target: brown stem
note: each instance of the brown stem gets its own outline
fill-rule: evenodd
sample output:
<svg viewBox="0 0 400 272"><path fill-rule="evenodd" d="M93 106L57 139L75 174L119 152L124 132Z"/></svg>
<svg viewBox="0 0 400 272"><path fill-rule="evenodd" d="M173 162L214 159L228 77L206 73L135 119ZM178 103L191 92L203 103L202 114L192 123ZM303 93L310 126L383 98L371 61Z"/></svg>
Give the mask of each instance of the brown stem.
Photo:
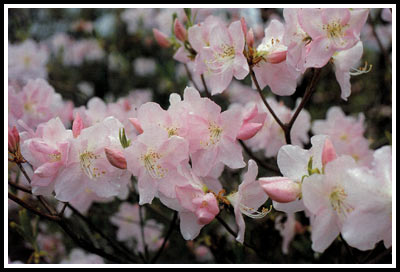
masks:
<svg viewBox="0 0 400 272"><path fill-rule="evenodd" d="M205 90L206 96L210 99L211 99L211 95L206 84L205 79L203 74L201 74L201 78L204 88L204 92Z"/></svg>
<svg viewBox="0 0 400 272"><path fill-rule="evenodd" d="M156 263L156 262L161 255L162 252L165 247L166 244L171 235L173 230L178 216L178 212L176 211L175 211L172 219L170 223L170 225L167 233L161 246L154 257L151 261L151 263Z"/></svg>
<svg viewBox="0 0 400 272"><path fill-rule="evenodd" d="M29 189L31 188L27 188L16 183L9 181L8 184L12 187L19 190L24 192L27 193L32 194L31 190Z"/></svg>
<svg viewBox="0 0 400 272"><path fill-rule="evenodd" d="M253 81L257 89L262 100L264 104L267 108L275 120L284 131L286 131L286 127L278 117L270 106L262 93L262 91L257 80L254 72L251 66L249 65L250 74Z"/></svg>
<svg viewBox="0 0 400 272"><path fill-rule="evenodd" d="M285 137L287 144L291 144L291 140L290 133L294 123L296 120L301 111L304 107L311 97L313 92L314 92L316 85L317 81L318 82L321 71L321 69L319 69L313 68L313 76L309 84L306 89L305 93L300 103L295 112L290 120L286 125L285 123L285 130L284 128Z"/></svg>

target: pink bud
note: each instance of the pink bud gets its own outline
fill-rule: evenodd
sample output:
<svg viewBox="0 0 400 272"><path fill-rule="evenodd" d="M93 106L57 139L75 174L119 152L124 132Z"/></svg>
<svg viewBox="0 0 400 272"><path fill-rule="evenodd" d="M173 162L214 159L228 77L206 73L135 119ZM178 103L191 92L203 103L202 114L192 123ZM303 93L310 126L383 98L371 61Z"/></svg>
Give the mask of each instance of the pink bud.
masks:
<svg viewBox="0 0 400 272"><path fill-rule="evenodd" d="M174 24L174 31L176 38L183 42L187 40L187 32L185 28L181 22L176 18Z"/></svg>
<svg viewBox="0 0 400 272"><path fill-rule="evenodd" d="M243 16L240 21L241 23L243 33L246 34L247 32L247 25L245 20Z"/></svg>
<svg viewBox="0 0 400 272"><path fill-rule="evenodd" d="M196 208L195 213L198 219L198 223L204 225L210 223L215 217L219 212L218 202L217 201L215 197L212 193L207 193L206 195L199 197L193 199L192 202L195 206Z"/></svg>
<svg viewBox="0 0 400 272"><path fill-rule="evenodd" d="M275 52L268 54L266 58L267 62L271 63L276 64L280 63L286 60L286 55L287 51L285 50L286 51Z"/></svg>
<svg viewBox="0 0 400 272"><path fill-rule="evenodd" d="M246 41L248 45L248 47L253 47L254 43L254 33L252 29L252 28L247 32L246 37Z"/></svg>
<svg viewBox="0 0 400 272"><path fill-rule="evenodd" d="M143 130L140 124L138 119L136 118L128 118L128 119L130 122L135 128L138 132L140 134L144 133L143 132Z"/></svg>
<svg viewBox="0 0 400 272"><path fill-rule="evenodd" d="M330 139L326 139L326 141L325 141L322 153L322 165L326 165L329 162L335 160L337 156L333 145Z"/></svg>
<svg viewBox="0 0 400 272"><path fill-rule="evenodd" d="M273 200L282 203L286 203L291 202L297 199L301 192L301 188L300 184L288 178L284 177L266 177L258 179L258 181L261 186L269 197Z"/></svg>
<svg viewBox="0 0 400 272"><path fill-rule="evenodd" d="M72 130L74 138L77 138L80 134L81 131L84 127L83 122L78 112L77 112L74 120L72 126Z"/></svg>
<svg viewBox="0 0 400 272"><path fill-rule="evenodd" d="M20 140L19 133L15 126L14 125L11 129L9 126L8 133L8 149L10 153L15 153L19 148L19 144Z"/></svg>
<svg viewBox="0 0 400 272"><path fill-rule="evenodd" d="M105 153L107 158L111 165L112 165L117 168L122 169L126 169L127 167L127 163L122 151L116 149L112 149L105 147Z"/></svg>
<svg viewBox="0 0 400 272"><path fill-rule="evenodd" d="M157 29L153 28L153 33L156 40L158 44L162 47L167 48L171 45L169 39L168 41L168 37L163 33Z"/></svg>
<svg viewBox="0 0 400 272"><path fill-rule="evenodd" d="M255 135L256 135L259 130L263 127L263 124L259 123L247 123L243 124L239 131L237 135L237 139L243 140L247 140L251 138Z"/></svg>

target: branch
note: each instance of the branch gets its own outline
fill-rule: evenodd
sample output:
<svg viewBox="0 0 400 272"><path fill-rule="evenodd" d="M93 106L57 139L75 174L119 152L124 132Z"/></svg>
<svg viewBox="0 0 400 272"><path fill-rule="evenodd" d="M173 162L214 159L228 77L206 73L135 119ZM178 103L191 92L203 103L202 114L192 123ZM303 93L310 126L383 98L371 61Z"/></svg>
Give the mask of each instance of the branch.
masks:
<svg viewBox="0 0 400 272"><path fill-rule="evenodd" d="M178 212L176 211L174 211L173 219L171 220L168 232L167 233L161 246L157 252L155 256L151 261L151 263L156 263L157 259L160 257L162 252L165 247L166 244L168 240L171 235L175 225L176 219L177 221Z"/></svg>
<svg viewBox="0 0 400 272"><path fill-rule="evenodd" d="M210 99L211 99L211 95L206 84L205 79L203 74L201 74L201 78L204 88L204 92L205 90L206 96Z"/></svg>
<svg viewBox="0 0 400 272"><path fill-rule="evenodd" d="M287 144L291 144L291 140L290 133L294 123L296 120L301 111L304 107L311 97L311 96L315 89L316 83L318 82L321 71L321 69L313 68L313 75L311 80L308 86L307 87L304 95L299 106L297 108L290 121L286 124L285 125L284 134L285 132L285 137Z"/></svg>
<svg viewBox="0 0 400 272"><path fill-rule="evenodd" d="M262 100L265 105L275 120L284 131L286 131L286 127L278 117L270 106L265 98L262 93L262 91L257 80L254 72L251 66L249 65L250 74Z"/></svg>
<svg viewBox="0 0 400 272"><path fill-rule="evenodd" d="M142 241L144 249L144 252L146 261L146 263L148 259L149 261L149 254L147 245L145 241L144 227L144 223L142 211L142 207L143 206L139 205L139 212L140 222L140 226Z"/></svg>

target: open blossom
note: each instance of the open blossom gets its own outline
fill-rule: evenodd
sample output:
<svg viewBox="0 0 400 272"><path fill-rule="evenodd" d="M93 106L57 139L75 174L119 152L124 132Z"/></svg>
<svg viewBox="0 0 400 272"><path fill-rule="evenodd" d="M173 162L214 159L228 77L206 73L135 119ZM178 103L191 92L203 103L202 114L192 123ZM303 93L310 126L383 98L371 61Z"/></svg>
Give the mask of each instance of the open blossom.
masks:
<svg viewBox="0 0 400 272"><path fill-rule="evenodd" d="M361 189L356 179L350 174L352 169L358 166L350 156L342 156L327 164L324 169L324 174L317 173L305 178L302 185L302 190L303 202L313 218L311 221L312 235L311 233L312 245L312 250L319 252L323 252L337 237L341 231L345 220L350 217L351 212L359 205L362 197L356 193ZM360 228L354 231L360 232Z"/></svg>
<svg viewBox="0 0 400 272"><path fill-rule="evenodd" d="M243 55L244 43L244 33L243 33L240 21L234 21L228 28L222 24L215 25L210 31L209 42L209 46L201 48L199 59L204 63L203 69L196 70L197 73L204 73L204 75L208 80L210 90L213 95L224 91L232 80L233 76L238 79L244 79L249 72L249 68L245 56Z"/></svg>
<svg viewBox="0 0 400 272"><path fill-rule="evenodd" d="M352 10L343 8L343 9L326 8L322 9L314 9L306 8L299 11L299 23L306 33L310 36L312 40L309 47L306 59L306 67L321 67L326 64L336 51L346 50L354 46L360 39L360 32L367 19L369 10L365 9L358 9Z"/></svg>
<svg viewBox="0 0 400 272"><path fill-rule="evenodd" d="M254 218L261 218L266 215L267 211L264 207L261 212L258 211L259 207L263 205L267 201L268 197L263 190L260 185L256 180L258 172L258 168L256 163L252 160L249 160L248 165L248 170L244 177L242 182L239 186L238 191L227 196L227 198L233 206L236 220L236 223L238 227L238 234L236 238L237 242L244 243L245 227L245 222L243 216L243 214L249 217Z"/></svg>
<svg viewBox="0 0 400 272"><path fill-rule="evenodd" d="M364 117L363 112L359 114L357 119L351 116L346 116L340 107L332 107L327 111L327 116L325 120L317 120L313 122L312 130L314 134L323 134L329 136L338 155L350 155L361 165L370 166L373 158L373 152L369 148L369 142L363 135L365 131L364 124Z"/></svg>
<svg viewBox="0 0 400 272"><path fill-rule="evenodd" d="M70 110L70 107L64 108L64 103L60 94L56 93L52 86L51 86L44 80L39 78L34 80L29 80L20 92L16 92L13 88L9 88L9 92L10 96L9 100L11 120L15 120L17 127L20 131L24 131L26 126L35 129L39 124L47 121L61 114L64 109ZM20 123L21 121L26 125L22 127ZM65 123L67 120L63 120Z"/></svg>
<svg viewBox="0 0 400 272"><path fill-rule="evenodd" d="M268 85L271 89L272 92L278 95L291 95L296 91L297 79L300 74L294 67L290 66L286 60L287 46L283 44L283 38L285 29L283 24L277 20L272 20L265 30L265 36L261 43L257 48L257 54L263 58L263 59L254 66L254 72L261 89Z"/></svg>
<svg viewBox="0 0 400 272"><path fill-rule="evenodd" d="M367 67L364 67L364 70L361 70L354 68L360 60L362 56L363 50L363 46L360 40L356 45L349 49L337 52L333 56L333 62L335 66L335 72L336 78L341 88L341 98L345 100L350 96L351 92L350 75L359 75L367 72L371 69L367 69Z"/></svg>
<svg viewBox="0 0 400 272"><path fill-rule="evenodd" d="M362 250L366 250L373 249L378 241L383 240L386 248L392 246L392 151L390 146L384 146L374 152L374 157L371 170L360 168L354 169L348 173L357 188L356 194L359 202L343 224L342 233L345 240L352 246ZM369 223L374 221L374 225Z"/></svg>
<svg viewBox="0 0 400 272"><path fill-rule="evenodd" d="M71 130L66 130L64 126L59 118L54 118L43 124L40 137L31 138L23 142L21 151L25 159L33 166L34 172L31 178L32 192L35 194L51 194L54 187L54 181L59 174L66 165L69 156L70 144L69 140L72 138L72 134Z"/></svg>
<svg viewBox="0 0 400 272"><path fill-rule="evenodd" d="M89 253L85 253L82 249L78 248L74 248L70 253L69 256L63 259L60 263L63 264L104 264L104 260L99 256L94 254Z"/></svg>
<svg viewBox="0 0 400 272"><path fill-rule="evenodd" d="M240 128L240 121L241 111L233 108L225 111L221 113L221 108L208 98L201 98L197 90L190 88L186 88L184 94L184 102L187 106L189 110L188 119L190 126L190 131L187 136L190 144L191 158L193 167L197 175L202 176L206 176L214 165L221 162L233 169L241 168L245 166L243 159L242 150L236 139Z"/></svg>
<svg viewBox="0 0 400 272"><path fill-rule="evenodd" d="M130 174L123 170L116 168L109 163L106 157L104 147L117 148L122 148L118 136L119 131L123 125L116 119L112 117L108 117L103 121L90 127L83 129L78 137L70 140L71 145L66 165L62 172L57 177L54 187L57 199L64 202L69 201L87 189L91 190L100 197L109 197L118 195L120 191L126 189L126 185L130 179Z"/></svg>
<svg viewBox="0 0 400 272"><path fill-rule="evenodd" d="M159 191L171 198L175 197L174 185L181 184L185 180L179 173L178 167L189 160L188 150L188 143L184 138L174 135L169 138L168 132L161 128L153 127L140 134L134 142L129 147L124 150L124 154L127 162L127 168L134 176L138 177L138 184L140 199L140 205L147 203L151 203L154 197Z"/></svg>
<svg viewBox="0 0 400 272"><path fill-rule="evenodd" d="M48 59L48 52L46 48L32 40L29 39L19 44L8 44L8 79L20 80L24 85L29 79L43 78L47 78L47 71L46 66Z"/></svg>

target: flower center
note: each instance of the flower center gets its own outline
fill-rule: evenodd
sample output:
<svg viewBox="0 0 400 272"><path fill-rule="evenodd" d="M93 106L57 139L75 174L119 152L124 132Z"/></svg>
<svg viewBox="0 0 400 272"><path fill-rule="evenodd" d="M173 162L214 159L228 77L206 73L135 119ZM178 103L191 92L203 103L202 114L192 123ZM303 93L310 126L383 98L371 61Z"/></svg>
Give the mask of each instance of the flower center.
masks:
<svg viewBox="0 0 400 272"><path fill-rule="evenodd" d="M96 167L94 167L94 160L98 159L100 155L96 155L92 152L85 150L87 151L85 151L79 155L80 163L82 169L87 176L91 179L97 178L106 173L106 171L101 171Z"/></svg>
<svg viewBox="0 0 400 272"><path fill-rule="evenodd" d="M344 39L343 41L343 38L345 35L344 31L346 27L346 25L344 26L341 25L339 20L335 20L337 21L333 21L328 24L324 24L322 27L322 29L326 31L327 37L331 40L337 45L340 46L344 46L346 43Z"/></svg>
<svg viewBox="0 0 400 272"><path fill-rule="evenodd" d="M56 162L61 160L61 153L58 152L54 154L49 154L50 160L50 162Z"/></svg>
<svg viewBox="0 0 400 272"><path fill-rule="evenodd" d="M329 197L333 210L335 210L338 215L345 215L349 213L354 209L349 205L346 202L347 195L343 187L339 186L335 186L337 187L334 187Z"/></svg>
<svg viewBox="0 0 400 272"><path fill-rule="evenodd" d="M214 59L212 60L205 60L205 63L208 69L208 73L219 74L219 73L223 73L232 63L235 57L235 50L233 46L228 46L230 45L223 44L220 49L221 49L220 52L214 52Z"/></svg>
<svg viewBox="0 0 400 272"><path fill-rule="evenodd" d="M149 150L146 154L141 156L141 159L147 171L152 178L159 179L160 179L166 176L167 170L157 163L158 161L161 157L161 155L151 150Z"/></svg>
<svg viewBox="0 0 400 272"><path fill-rule="evenodd" d="M166 128L166 129L168 133L168 137L175 136L173 135L177 136L178 135L177 130L179 130L175 127L170 127Z"/></svg>
<svg viewBox="0 0 400 272"><path fill-rule="evenodd" d="M214 123L212 122L210 122L208 127L209 135L208 139L206 142L202 142L201 140L201 144L206 147L217 144L220 140L223 130L223 129Z"/></svg>

